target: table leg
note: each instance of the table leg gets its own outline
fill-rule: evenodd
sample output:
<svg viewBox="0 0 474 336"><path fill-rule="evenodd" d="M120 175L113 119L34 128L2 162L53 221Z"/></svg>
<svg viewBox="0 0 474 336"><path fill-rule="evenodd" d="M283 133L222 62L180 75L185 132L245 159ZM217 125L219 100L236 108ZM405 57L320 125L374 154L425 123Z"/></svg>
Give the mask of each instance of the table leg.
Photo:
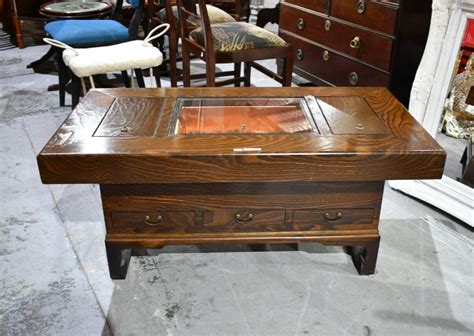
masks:
<svg viewBox="0 0 474 336"><path fill-rule="evenodd" d="M27 68L30 68L35 69L36 67L50 59L55 53L56 52L56 48L54 47L50 47L46 54L45 54L39 59L27 65Z"/></svg>
<svg viewBox="0 0 474 336"><path fill-rule="evenodd" d="M105 242L108 262L110 277L113 279L125 279L127 272L131 256L132 250L122 245Z"/></svg>
<svg viewBox="0 0 474 336"><path fill-rule="evenodd" d="M360 275L369 275L374 274L376 265L379 247L380 237L377 238L377 239L352 246L345 246L345 252L352 256L353 263Z"/></svg>

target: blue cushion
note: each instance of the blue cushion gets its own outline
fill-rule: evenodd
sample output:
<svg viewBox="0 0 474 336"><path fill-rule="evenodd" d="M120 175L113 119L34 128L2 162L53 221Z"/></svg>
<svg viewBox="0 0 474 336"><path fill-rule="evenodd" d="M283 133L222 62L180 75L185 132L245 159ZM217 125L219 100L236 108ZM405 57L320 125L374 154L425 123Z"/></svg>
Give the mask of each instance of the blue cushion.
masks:
<svg viewBox="0 0 474 336"><path fill-rule="evenodd" d="M92 19L90 20L63 20L53 21L45 25L44 29L52 38L72 46L81 46L104 45L127 41L129 37L128 30L125 26L114 20L98 19Z"/></svg>

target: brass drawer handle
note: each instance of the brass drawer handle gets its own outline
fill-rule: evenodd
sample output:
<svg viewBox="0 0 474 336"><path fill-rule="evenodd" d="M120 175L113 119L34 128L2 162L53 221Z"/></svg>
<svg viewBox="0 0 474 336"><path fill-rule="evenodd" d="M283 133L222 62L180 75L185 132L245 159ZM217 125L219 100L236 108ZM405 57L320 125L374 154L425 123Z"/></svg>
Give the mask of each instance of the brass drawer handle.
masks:
<svg viewBox="0 0 474 336"><path fill-rule="evenodd" d="M324 61L328 61L329 59L329 51L325 50L323 53L323 59Z"/></svg>
<svg viewBox="0 0 474 336"><path fill-rule="evenodd" d="M146 216L144 219L144 223L149 226L156 226L160 224L161 224L163 219L161 215L158 215L155 220L151 220L150 216Z"/></svg>
<svg viewBox="0 0 474 336"><path fill-rule="evenodd" d="M337 212L335 217L331 217L330 213L328 212L326 212L324 216L327 221L336 221L342 218L342 214L341 212Z"/></svg>
<svg viewBox="0 0 474 336"><path fill-rule="evenodd" d="M360 37L357 36L353 38L350 43L350 47L355 49L359 49L361 46L361 42Z"/></svg>
<svg viewBox="0 0 474 336"><path fill-rule="evenodd" d="M357 85L359 80L358 75L356 72L351 72L349 75L349 81L352 86L356 86Z"/></svg>
<svg viewBox="0 0 474 336"><path fill-rule="evenodd" d="M244 223L249 222L253 219L254 215L251 213L249 213L244 219L240 213L237 213L235 216L235 220L239 223Z"/></svg>
<svg viewBox="0 0 474 336"><path fill-rule="evenodd" d="M297 22L297 27L299 30L303 30L305 26L305 23L303 18L299 18Z"/></svg>
<svg viewBox="0 0 474 336"><path fill-rule="evenodd" d="M128 132L128 128L129 127L126 126L122 127L120 131L123 133L127 133Z"/></svg>
<svg viewBox="0 0 474 336"><path fill-rule="evenodd" d="M296 55L296 59L300 61L302 60L304 56L303 54L303 50L299 48L298 50L297 48Z"/></svg>
<svg viewBox="0 0 474 336"><path fill-rule="evenodd" d="M325 29L326 31L330 31L331 27L331 22L330 20L326 20L325 23Z"/></svg>
<svg viewBox="0 0 474 336"><path fill-rule="evenodd" d="M357 10L358 14L363 14L365 12L366 8L366 1L364 0L358 0L357 5Z"/></svg>

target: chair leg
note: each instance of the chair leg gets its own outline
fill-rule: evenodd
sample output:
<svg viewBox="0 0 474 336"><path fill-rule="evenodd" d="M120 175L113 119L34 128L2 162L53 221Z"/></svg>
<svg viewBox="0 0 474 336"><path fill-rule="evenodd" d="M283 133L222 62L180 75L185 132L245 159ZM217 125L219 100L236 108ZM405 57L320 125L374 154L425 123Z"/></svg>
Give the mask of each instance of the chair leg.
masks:
<svg viewBox="0 0 474 336"><path fill-rule="evenodd" d="M190 78L190 56L183 43L182 50L182 54L183 74L183 86L186 87L190 87L191 83Z"/></svg>
<svg viewBox="0 0 474 336"><path fill-rule="evenodd" d="M59 93L59 102L60 106L65 106L65 100L66 86L68 77L67 72L68 74L67 68L62 58L62 52L58 51L56 53L56 58L58 66L58 71Z"/></svg>
<svg viewBox="0 0 474 336"><path fill-rule="evenodd" d="M290 48L290 52L289 52L287 57L283 60L283 81L282 86L285 86L290 87L292 82L293 66L293 52Z"/></svg>
<svg viewBox="0 0 474 336"><path fill-rule="evenodd" d="M169 60L170 76L171 86L173 87L177 87L177 81L178 77L177 70L177 42L178 44L177 38L174 34L170 34L169 37Z"/></svg>
<svg viewBox="0 0 474 336"><path fill-rule="evenodd" d="M73 110L79 102L80 93L80 89L81 85L80 84L80 80L77 76L73 75L72 76L72 80L71 84L72 94L71 92L72 98L72 104L71 106Z"/></svg>
<svg viewBox="0 0 474 336"><path fill-rule="evenodd" d="M157 88L161 88L161 81L160 72L160 68L159 66L154 68L153 67L153 72L155 79Z"/></svg>
<svg viewBox="0 0 474 336"><path fill-rule="evenodd" d="M214 87L216 86L215 81L215 63L209 60L209 57L206 62L206 75L207 87Z"/></svg>
<svg viewBox="0 0 474 336"><path fill-rule="evenodd" d="M145 88L145 85L143 75L142 69L135 69L135 72L137 80L138 87L143 88Z"/></svg>
<svg viewBox="0 0 474 336"><path fill-rule="evenodd" d="M130 83L127 71L125 70L123 71L121 71L121 73L122 79L126 88L130 88Z"/></svg>
<svg viewBox="0 0 474 336"><path fill-rule="evenodd" d="M241 64L240 62L238 63L234 63L234 71L235 87L240 87L241 68Z"/></svg>
<svg viewBox="0 0 474 336"><path fill-rule="evenodd" d="M249 62L245 62L244 65L244 86L246 87L250 87L251 82L250 77L251 79L251 63Z"/></svg>

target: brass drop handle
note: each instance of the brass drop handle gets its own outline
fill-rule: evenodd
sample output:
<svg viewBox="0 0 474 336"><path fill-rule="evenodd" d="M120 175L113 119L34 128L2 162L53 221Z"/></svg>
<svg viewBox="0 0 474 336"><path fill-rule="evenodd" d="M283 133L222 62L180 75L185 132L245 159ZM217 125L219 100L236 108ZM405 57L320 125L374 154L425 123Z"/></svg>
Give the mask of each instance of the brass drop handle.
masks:
<svg viewBox="0 0 474 336"><path fill-rule="evenodd" d="M305 26L305 23L303 18L299 18L297 22L297 27L299 30L303 30Z"/></svg>
<svg viewBox="0 0 474 336"><path fill-rule="evenodd" d="M330 213L328 212L327 211L324 215L325 219L328 221L336 221L342 218L342 214L341 212L337 212L335 217L331 217Z"/></svg>
<svg viewBox="0 0 474 336"><path fill-rule="evenodd" d="M361 42L360 37L357 36L353 38L350 43L350 47L355 49L359 49L361 46Z"/></svg>
<svg viewBox="0 0 474 336"><path fill-rule="evenodd" d="M155 220L152 220L149 215L144 218L144 223L149 226L157 226L162 223L163 218L162 217L161 215L158 215Z"/></svg>
<svg viewBox="0 0 474 336"><path fill-rule="evenodd" d="M250 213L245 217L244 217L239 213L238 212L235 216L235 220L239 223L245 223L249 222L253 219L254 215L251 213Z"/></svg>
<svg viewBox="0 0 474 336"><path fill-rule="evenodd" d="M296 55L296 59L300 61L302 60L304 56L303 51L303 50L299 48L298 50L297 48Z"/></svg>
<svg viewBox="0 0 474 336"><path fill-rule="evenodd" d="M366 1L364 0L358 0L357 5L357 10L358 14L363 14L365 12L366 8Z"/></svg>

